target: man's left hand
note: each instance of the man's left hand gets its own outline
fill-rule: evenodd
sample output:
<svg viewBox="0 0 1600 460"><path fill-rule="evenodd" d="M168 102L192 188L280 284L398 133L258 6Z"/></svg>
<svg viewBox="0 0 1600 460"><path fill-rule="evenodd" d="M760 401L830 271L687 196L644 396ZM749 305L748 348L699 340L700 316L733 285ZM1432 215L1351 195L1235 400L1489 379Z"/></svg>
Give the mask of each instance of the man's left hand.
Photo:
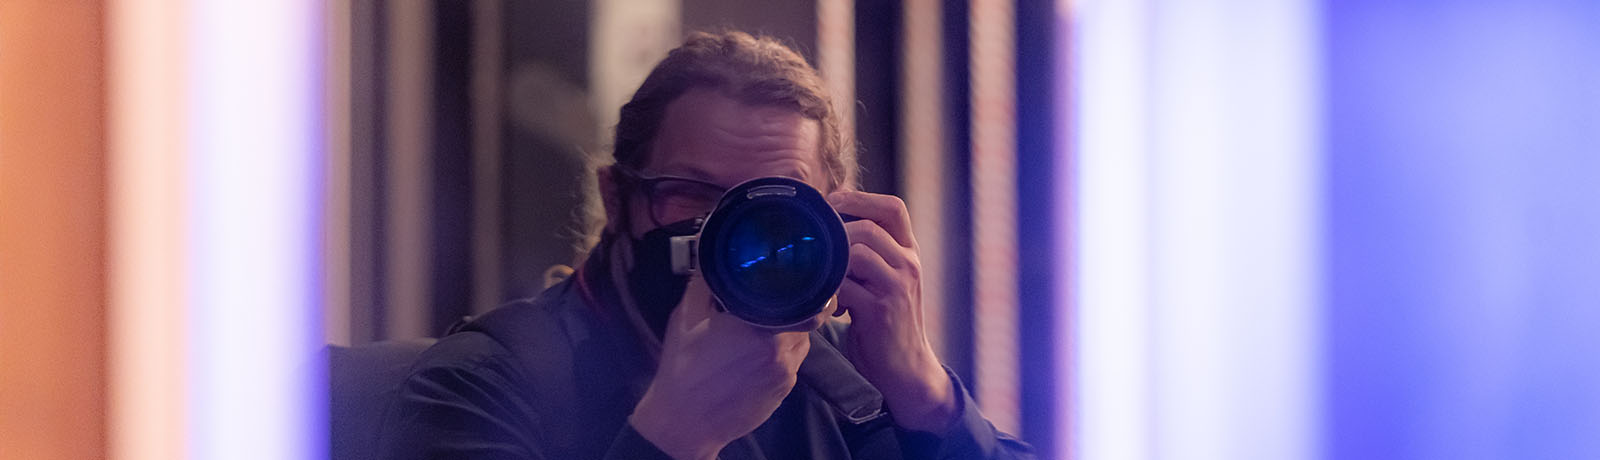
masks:
<svg viewBox="0 0 1600 460"><path fill-rule="evenodd" d="M829 195L828 200L839 213L858 216L863 219L844 224L850 243L849 269L838 295L840 310L850 312L851 322L846 353L865 378L881 391L897 425L905 429L942 434L954 421L959 407L952 383L935 354L924 333L924 314L921 302L921 266L908 212L903 201L894 196L854 191L840 191Z"/></svg>

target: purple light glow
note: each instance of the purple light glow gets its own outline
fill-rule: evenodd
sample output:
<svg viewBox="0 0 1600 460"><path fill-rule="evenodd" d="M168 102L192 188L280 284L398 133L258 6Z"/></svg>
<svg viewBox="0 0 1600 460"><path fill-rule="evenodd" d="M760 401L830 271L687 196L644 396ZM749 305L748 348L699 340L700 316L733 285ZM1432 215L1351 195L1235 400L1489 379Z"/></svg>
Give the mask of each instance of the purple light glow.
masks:
<svg viewBox="0 0 1600 460"><path fill-rule="evenodd" d="M1600 341L1594 333L1600 314L1600 120L1600 4L1588 1L1456 2L1392 2L1359 0L1329 3L1328 149L1327 332L1328 413L1327 458L1466 459L1553 459L1600 458Z"/></svg>

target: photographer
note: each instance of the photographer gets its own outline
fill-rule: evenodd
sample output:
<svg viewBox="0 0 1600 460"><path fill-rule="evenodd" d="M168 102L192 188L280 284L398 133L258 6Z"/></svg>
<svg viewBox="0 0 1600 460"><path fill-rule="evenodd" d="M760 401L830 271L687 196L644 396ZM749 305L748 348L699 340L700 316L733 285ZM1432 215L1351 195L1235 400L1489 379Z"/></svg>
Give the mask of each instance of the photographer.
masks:
<svg viewBox="0 0 1600 460"><path fill-rule="evenodd" d="M904 204L896 197L854 191L856 161L818 75L799 55L774 40L732 32L694 35L658 64L620 113L612 165L597 169L598 182L607 220L599 242L573 276L534 299L507 304L446 337L420 358L385 419L384 447L390 459L707 459L814 458L818 459L1031 458L1028 446L994 429L982 416L967 391L941 364L924 336L918 249ZM836 211L862 218L843 225L849 244L847 273L834 302L809 321L782 330L755 326L718 309L704 278L675 274L668 258L667 240L685 234L680 225L710 212L727 187L764 175L797 178L822 192ZM848 326L830 318L847 311L852 319Z"/></svg>

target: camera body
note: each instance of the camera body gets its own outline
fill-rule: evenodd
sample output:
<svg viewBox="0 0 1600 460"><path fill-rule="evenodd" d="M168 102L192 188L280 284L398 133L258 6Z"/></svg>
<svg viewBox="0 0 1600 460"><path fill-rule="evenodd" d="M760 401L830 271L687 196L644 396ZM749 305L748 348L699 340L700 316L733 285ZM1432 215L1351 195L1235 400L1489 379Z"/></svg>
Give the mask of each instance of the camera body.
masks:
<svg viewBox="0 0 1600 460"><path fill-rule="evenodd" d="M849 243L843 228L844 218L831 207L817 190L798 180L782 177L761 177L744 182L728 190L711 213L702 219L695 235L673 237L670 241L670 258L675 274L700 273L722 309L754 325L772 328L782 328L806 322L825 309L841 285L848 267Z"/></svg>

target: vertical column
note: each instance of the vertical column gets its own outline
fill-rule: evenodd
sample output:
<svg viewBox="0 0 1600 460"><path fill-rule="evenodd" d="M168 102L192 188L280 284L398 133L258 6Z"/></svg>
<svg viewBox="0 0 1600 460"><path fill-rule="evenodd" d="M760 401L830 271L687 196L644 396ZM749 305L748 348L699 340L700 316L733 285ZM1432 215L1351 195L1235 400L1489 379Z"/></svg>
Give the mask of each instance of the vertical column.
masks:
<svg viewBox="0 0 1600 460"><path fill-rule="evenodd" d="M1313 2L1236 1L1203 3L1155 0L1147 2L1086 2L1074 8L1079 40L1079 191L1078 287L1080 450L1086 458L1304 458L1316 455L1319 417L1317 391L1317 285L1318 129L1317 64L1320 60Z"/></svg>
<svg viewBox="0 0 1600 460"><path fill-rule="evenodd" d="M1058 378L1059 369L1071 366L1070 360L1057 357L1057 343L1072 341L1070 319L1073 312L1069 279L1059 274L1076 257L1069 244L1073 230L1069 214L1063 210L1058 192L1076 179L1071 169L1072 149L1063 139L1070 139L1069 133L1059 130L1058 119L1067 115L1063 107L1070 107L1066 82L1072 76L1060 67L1066 55L1065 33L1069 30L1058 0L1016 0L1016 181L1017 282L1020 416L1022 431L1017 433L1047 455L1058 453L1057 446L1071 443L1071 436L1060 437L1058 427L1069 425L1072 411L1057 413L1055 405L1072 390L1071 380ZM1063 460L1072 458L1068 455L1055 455Z"/></svg>
<svg viewBox="0 0 1600 460"><path fill-rule="evenodd" d="M198 459L315 459L327 456L326 363L317 359L323 342L321 227L324 181L322 7L313 0L288 0L272 2L197 1L191 13L190 109L190 235L188 243L192 287L185 293L191 298L190 325L190 453Z"/></svg>
<svg viewBox="0 0 1600 460"><path fill-rule="evenodd" d="M590 106L597 130L594 145L611 145L620 109L633 95L650 71L672 49L682 43L682 0L599 0L592 2L589 39L589 70Z"/></svg>
<svg viewBox="0 0 1600 460"><path fill-rule="evenodd" d="M902 90L900 96L902 122L898 133L901 188L911 217L913 229L922 251L919 255L922 266L925 333L941 358L954 352L946 349L945 330L946 264L944 254L946 187L944 176L949 160L941 137L944 105L942 58L941 10L937 0L907 0L903 7L902 62L900 76Z"/></svg>
<svg viewBox="0 0 1600 460"><path fill-rule="evenodd" d="M1072 246L1078 248L1076 266L1061 270L1074 275L1076 322L1069 331L1076 339L1074 349L1057 348L1057 356L1073 362L1057 364L1075 380L1075 395L1057 408L1059 413L1078 412L1072 446L1058 445L1062 459L1070 452L1083 459L1147 459L1152 457L1149 322L1149 244L1148 141L1144 131L1149 116L1146 19L1149 1L1083 0L1072 5L1075 81L1077 118L1060 120L1064 130L1073 132L1077 156L1076 181L1061 189L1058 199L1074 201L1077 225Z"/></svg>
<svg viewBox="0 0 1600 460"><path fill-rule="evenodd" d="M352 147L353 25L353 1L331 1L324 6L326 34L324 42L326 58L324 100L326 119L325 129L326 169L326 212L324 218L325 233L323 262L326 269L324 305L325 334L327 343L348 346L352 340L353 309L352 280L352 210L353 200Z"/></svg>
<svg viewBox="0 0 1600 460"><path fill-rule="evenodd" d="M1082 248L1077 245L1080 232L1078 184L1082 181L1078 148L1079 83L1077 24L1074 8L1077 0L1054 0L1049 24L1051 53L1049 120L1051 131L1048 137L1053 154L1047 173L1051 198L1049 207L1050 251L1047 256L1052 265L1045 281L1050 285L1048 297L1052 305L1048 314L1051 324L1047 355L1054 361L1045 380L1051 385L1049 407L1045 409L1050 421L1047 427L1031 427L1034 433L1044 429L1051 440L1039 448L1060 460L1079 459L1080 422L1083 418L1075 399L1080 389L1078 351L1084 346L1078 330L1080 306L1078 273Z"/></svg>
<svg viewBox="0 0 1600 460"><path fill-rule="evenodd" d="M386 215L385 228L388 240L386 246L385 301L381 311L388 340L428 336L431 319L430 311L431 221L430 145L431 83L433 41L432 37L431 3L414 1L398 1L386 4L387 49L386 90L387 111L384 201Z"/></svg>
<svg viewBox="0 0 1600 460"><path fill-rule="evenodd" d="M971 4L971 57L972 155L971 159L974 299L973 319L977 397L985 414L1001 430L1017 432L1019 428L1019 396L1017 300L1016 182L1015 3L1007 0L973 0Z"/></svg>
<svg viewBox="0 0 1600 460"><path fill-rule="evenodd" d="M499 305L501 289L500 258L504 256L501 251L500 225L501 159L502 74L505 61L502 44L504 18L501 0L475 0L472 7L473 48L471 77L473 134L472 139L473 164L472 169L473 210L472 255L473 297L470 310L476 315L486 312Z"/></svg>
<svg viewBox="0 0 1600 460"><path fill-rule="evenodd" d="M831 95L835 109L840 117L840 132L844 134L846 142L854 142L854 123L855 101L854 74L855 51L854 46L855 29L854 0L816 0L817 26L817 67Z"/></svg>
<svg viewBox="0 0 1600 460"><path fill-rule="evenodd" d="M329 3L348 7L348 63L329 62L330 71L337 71L338 66L348 65L350 79L343 81L330 81L329 85L341 85L349 90L347 111L349 134L347 144L350 167L346 173L348 188L348 208L336 201L329 203L330 218L343 208L348 210L349 239L334 240L331 232L329 244L346 244L349 256L344 262L348 268L345 274L330 274L330 278L344 276L348 282L349 336L351 344L357 345L379 340L386 336L383 307L386 290L385 276L387 240L384 230L387 212L383 189L387 173L383 159L386 151L385 118L387 84L384 45L385 26L383 0L351 0ZM332 120L342 108L334 106L329 108L330 127L342 121ZM337 42L342 33L335 28L329 31L331 41ZM330 150L330 162L337 163L338 149ZM330 199L337 199L338 190L332 190L334 182L330 184ZM337 228L338 222L329 222L330 228ZM330 292L330 300L339 294ZM339 141L330 137L330 143Z"/></svg>
<svg viewBox="0 0 1600 460"><path fill-rule="evenodd" d="M110 321L110 458L131 460L187 458L189 367L190 258L186 242L189 238L189 105L189 11L187 2L176 0L115 0L108 4L109 84L110 252L108 272L112 293L108 305Z"/></svg>
<svg viewBox="0 0 1600 460"><path fill-rule="evenodd" d="M106 188L102 3L98 2L7 1L0 4L0 133L0 457L49 460L105 457L105 345L107 288L104 275L106 248Z"/></svg>
<svg viewBox="0 0 1600 460"><path fill-rule="evenodd" d="M1193 459L1307 458L1316 454L1317 284L1318 135L1317 32L1314 1L1238 0L1211 4L1158 0L1149 17L1152 113L1149 119L1152 258L1152 385L1157 412L1152 420L1158 456L1179 455Z"/></svg>

